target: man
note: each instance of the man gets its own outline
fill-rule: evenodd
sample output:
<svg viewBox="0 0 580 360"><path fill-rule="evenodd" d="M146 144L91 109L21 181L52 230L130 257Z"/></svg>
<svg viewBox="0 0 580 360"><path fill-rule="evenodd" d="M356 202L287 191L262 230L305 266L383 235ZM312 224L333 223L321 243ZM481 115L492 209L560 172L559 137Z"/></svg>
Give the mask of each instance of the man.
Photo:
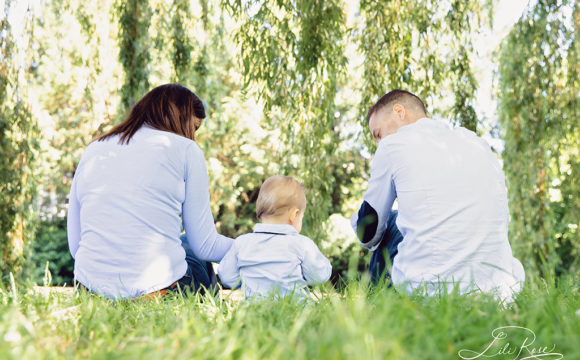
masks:
<svg viewBox="0 0 580 360"><path fill-rule="evenodd" d="M513 293L519 291L525 276L521 263L513 257L507 234L509 217L504 176L497 159L486 142L470 131L461 127L452 129L444 122L427 118L424 104L416 95L403 90L393 90L382 97L370 110L367 117L369 128L378 145L371 167L368 189L358 213L353 215L351 222L363 247L373 251L370 268L373 282L377 282L380 276L390 277L385 268L384 250L388 251L392 262L392 281L397 287L409 292L421 287L429 294L434 294L443 289L450 290L457 286L462 293L478 290L494 293L503 299L510 299ZM396 197L398 201L398 212L391 210Z"/></svg>

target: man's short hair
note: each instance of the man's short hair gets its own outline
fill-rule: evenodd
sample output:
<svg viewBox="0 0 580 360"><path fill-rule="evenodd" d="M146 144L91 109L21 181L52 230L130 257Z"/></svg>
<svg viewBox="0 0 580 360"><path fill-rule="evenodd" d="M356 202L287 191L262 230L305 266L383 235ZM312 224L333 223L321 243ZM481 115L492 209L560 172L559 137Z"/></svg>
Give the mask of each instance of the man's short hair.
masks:
<svg viewBox="0 0 580 360"><path fill-rule="evenodd" d="M263 183L260 189L256 205L256 214L259 221L264 217L281 215L285 211L287 211L294 206L302 211L306 208L306 200L302 184L292 177L276 175L269 178Z"/></svg>
<svg viewBox="0 0 580 360"><path fill-rule="evenodd" d="M425 106L423 102L419 97L412 93L408 91L399 89L396 89L389 92L379 99L370 109L367 115L367 122L369 122L372 115L377 112L384 107L391 105L395 103L399 103L407 107L413 108L418 111L421 111L426 114L426 110Z"/></svg>

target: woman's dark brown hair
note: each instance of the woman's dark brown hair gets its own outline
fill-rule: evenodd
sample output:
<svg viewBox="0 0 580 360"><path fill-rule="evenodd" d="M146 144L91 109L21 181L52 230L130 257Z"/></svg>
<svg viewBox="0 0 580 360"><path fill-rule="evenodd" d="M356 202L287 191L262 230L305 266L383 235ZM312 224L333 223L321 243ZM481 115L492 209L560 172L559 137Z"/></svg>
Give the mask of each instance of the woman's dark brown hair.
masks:
<svg viewBox="0 0 580 360"><path fill-rule="evenodd" d="M169 132L177 134L193 140L195 133L201 124L201 120L205 118L205 110L202 102L198 96L187 88L178 84L166 84L154 88L135 104L126 120L120 124L116 125L107 133L98 138L97 141L102 141L114 135L121 134L119 143L123 144L127 144L135 133L145 124L155 129Z"/></svg>

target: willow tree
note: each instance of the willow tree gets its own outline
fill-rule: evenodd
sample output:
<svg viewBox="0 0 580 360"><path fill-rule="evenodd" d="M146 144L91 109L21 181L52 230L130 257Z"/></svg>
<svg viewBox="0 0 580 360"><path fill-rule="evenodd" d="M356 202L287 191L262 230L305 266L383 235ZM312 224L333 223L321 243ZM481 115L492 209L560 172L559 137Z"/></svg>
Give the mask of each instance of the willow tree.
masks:
<svg viewBox="0 0 580 360"><path fill-rule="evenodd" d="M566 0L539 0L515 25L502 44L499 59L499 86L500 120L504 134L505 148L503 156L510 197L510 238L518 255L523 258L528 269L560 273L578 268L578 256L580 252L580 145L580 115L578 111L580 88L578 68L580 64L579 55L580 11L578 2Z"/></svg>
<svg viewBox="0 0 580 360"><path fill-rule="evenodd" d="M27 47L17 46L17 38L26 45L31 41L30 30L30 11L20 20L22 28L17 31L11 27L6 13L12 9L12 1L7 1L5 8L0 9L0 195L0 270L4 281L9 271L17 272L21 269L25 246L30 238L33 223L32 210L33 196L35 191L34 164L37 152L37 142L38 130L31 116L30 107L27 101L27 85L30 75L28 71L31 60Z"/></svg>
<svg viewBox="0 0 580 360"><path fill-rule="evenodd" d="M471 69L472 48L471 44L472 34L485 24L484 15L489 6L486 2L474 0L456 0L445 9L436 0L410 1L385 1L361 0L360 5L359 25L347 30L345 4L339 0L301 0L292 2L274 1L228 1L228 7L242 24L234 36L241 49L241 62L246 85L250 88L256 89L265 106L266 115L271 126L280 129L285 147L281 160L285 165L285 172L296 175L304 180L308 193L309 202L316 208L307 214L306 223L321 223L329 214L331 194L336 184L330 160L339 147L340 137L335 133L343 124L336 98L339 93L357 82L344 80L350 68L345 54L348 41L358 45L363 69L358 120L366 127L364 116L373 102L390 89L406 88L419 94L431 103L439 104L439 99L447 92L454 94L454 108L437 107L435 111L444 114L457 114L457 122L475 131L477 121L472 106L476 85ZM368 142L372 151L374 145Z"/></svg>
<svg viewBox="0 0 580 360"><path fill-rule="evenodd" d="M254 1L229 3L231 9L241 21L241 25L234 38L241 48L241 61L246 84L255 86L264 104L266 118L270 125L281 130L281 140L286 146L278 157L284 172L300 177L304 182L310 204L316 204L305 219L306 224L320 223L327 218L330 207L329 199L335 182L328 159L337 147L333 133L335 125L335 101L340 77L345 75L346 61L344 54L344 39L346 35L345 17L341 2L337 0L299 0L294 2L274 1L266 2ZM311 232L321 227L309 227Z"/></svg>

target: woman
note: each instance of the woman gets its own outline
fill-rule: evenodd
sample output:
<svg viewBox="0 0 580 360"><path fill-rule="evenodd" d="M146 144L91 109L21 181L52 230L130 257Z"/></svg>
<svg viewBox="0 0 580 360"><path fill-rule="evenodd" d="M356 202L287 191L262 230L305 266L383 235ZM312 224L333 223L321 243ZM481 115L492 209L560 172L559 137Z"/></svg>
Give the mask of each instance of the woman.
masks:
<svg viewBox="0 0 580 360"><path fill-rule="evenodd" d="M217 234L210 208L207 171L203 154L194 140L195 133L206 114L201 100L190 90L177 84L166 84L153 89L134 106L126 120L89 145L84 152L74 176L69 197L68 220L68 238L71 254L75 260L75 280L88 289L111 298L132 298L148 294L165 293L167 289L190 287L197 291L201 285L208 286L212 272L206 261L219 262L232 245L232 239ZM187 236L180 240L183 225Z"/></svg>

